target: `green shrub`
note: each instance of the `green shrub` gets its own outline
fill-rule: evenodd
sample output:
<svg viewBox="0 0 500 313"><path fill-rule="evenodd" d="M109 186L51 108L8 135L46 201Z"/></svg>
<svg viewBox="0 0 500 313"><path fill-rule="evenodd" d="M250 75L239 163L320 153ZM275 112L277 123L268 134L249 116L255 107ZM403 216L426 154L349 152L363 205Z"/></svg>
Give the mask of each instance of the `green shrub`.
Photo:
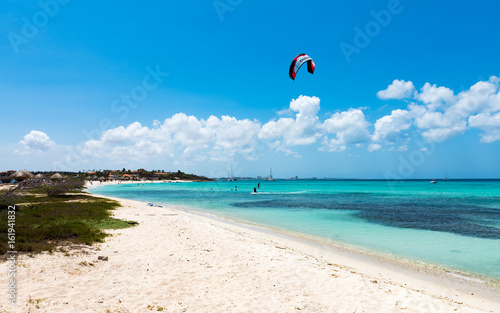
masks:
<svg viewBox="0 0 500 313"><path fill-rule="evenodd" d="M77 194L73 193L54 197L37 196L39 189L30 191L24 190L13 200L16 204L15 225L15 250L21 252L30 252L53 251L59 246L69 244L83 244L90 245L96 242L102 242L107 235L102 229L116 229L130 227L137 223L118 220L111 217L111 211L119 206L118 202L109 199L94 197L84 193ZM7 244L8 223L0 223L0 254L4 254L10 250ZM0 213L0 221L6 221L8 217L8 211L3 209Z"/></svg>

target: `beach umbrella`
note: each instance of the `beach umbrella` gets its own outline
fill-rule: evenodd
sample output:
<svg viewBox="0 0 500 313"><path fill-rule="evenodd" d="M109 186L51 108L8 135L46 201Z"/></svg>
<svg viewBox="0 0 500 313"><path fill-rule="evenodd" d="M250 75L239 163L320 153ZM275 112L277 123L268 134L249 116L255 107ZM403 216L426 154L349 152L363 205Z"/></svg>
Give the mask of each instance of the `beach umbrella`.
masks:
<svg viewBox="0 0 500 313"><path fill-rule="evenodd" d="M34 176L36 177L33 178L40 179L44 179L45 177L45 175L44 175L40 173Z"/></svg>
<svg viewBox="0 0 500 313"><path fill-rule="evenodd" d="M16 179L28 179L33 177L35 176L31 173L25 170L21 170L23 171L19 171L11 175L10 177Z"/></svg>
<svg viewBox="0 0 500 313"><path fill-rule="evenodd" d="M59 179L63 179L63 176L61 174L57 173L53 175L50 177L50 179L55 180Z"/></svg>

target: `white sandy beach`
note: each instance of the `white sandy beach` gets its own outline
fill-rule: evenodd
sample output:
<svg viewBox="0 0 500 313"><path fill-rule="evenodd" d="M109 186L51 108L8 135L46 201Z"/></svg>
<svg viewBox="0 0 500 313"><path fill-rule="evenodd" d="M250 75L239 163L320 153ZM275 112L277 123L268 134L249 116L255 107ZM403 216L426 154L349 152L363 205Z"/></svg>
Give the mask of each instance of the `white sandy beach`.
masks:
<svg viewBox="0 0 500 313"><path fill-rule="evenodd" d="M293 240L192 214L167 208L149 207L145 203L121 199L122 207L114 211L117 218L140 222L137 226L126 229L109 231L113 236L107 238L105 243L70 251L69 256L59 253L20 257L18 269L18 307L9 305L7 295L0 296L0 312L145 312L154 311L175 312L500 312L500 302L482 298L473 290L466 292L458 291L449 285L435 282L344 256ZM1 268L0 285L8 286L7 265L4 261ZM108 257L107 261L98 260L99 255Z"/></svg>

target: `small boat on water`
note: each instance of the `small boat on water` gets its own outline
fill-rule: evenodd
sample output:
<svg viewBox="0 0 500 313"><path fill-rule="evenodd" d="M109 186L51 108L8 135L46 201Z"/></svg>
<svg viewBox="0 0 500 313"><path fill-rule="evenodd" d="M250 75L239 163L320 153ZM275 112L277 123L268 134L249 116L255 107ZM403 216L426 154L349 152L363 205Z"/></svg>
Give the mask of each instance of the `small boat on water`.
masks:
<svg viewBox="0 0 500 313"><path fill-rule="evenodd" d="M431 179L430 183L434 184L438 182L436 180L432 180Z"/></svg>
<svg viewBox="0 0 500 313"><path fill-rule="evenodd" d="M270 170L270 173L267 179L265 180L268 181L275 181L275 180L272 175L272 167Z"/></svg>

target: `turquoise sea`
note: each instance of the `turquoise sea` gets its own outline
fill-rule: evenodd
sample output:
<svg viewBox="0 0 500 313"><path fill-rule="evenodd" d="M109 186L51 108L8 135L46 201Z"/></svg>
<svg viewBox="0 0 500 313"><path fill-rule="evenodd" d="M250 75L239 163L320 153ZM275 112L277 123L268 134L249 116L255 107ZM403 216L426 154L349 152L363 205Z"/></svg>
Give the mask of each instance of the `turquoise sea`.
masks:
<svg viewBox="0 0 500 313"><path fill-rule="evenodd" d="M386 181L344 180L332 181L318 180L272 181L253 181L229 181L180 183L126 184L102 186L91 189L92 193L149 202L160 205L175 205L180 208L199 211L253 224L313 236L331 243L340 243L394 257L436 265L500 280L500 180L443 180L433 185L428 181ZM252 193L255 187L258 194Z"/></svg>

